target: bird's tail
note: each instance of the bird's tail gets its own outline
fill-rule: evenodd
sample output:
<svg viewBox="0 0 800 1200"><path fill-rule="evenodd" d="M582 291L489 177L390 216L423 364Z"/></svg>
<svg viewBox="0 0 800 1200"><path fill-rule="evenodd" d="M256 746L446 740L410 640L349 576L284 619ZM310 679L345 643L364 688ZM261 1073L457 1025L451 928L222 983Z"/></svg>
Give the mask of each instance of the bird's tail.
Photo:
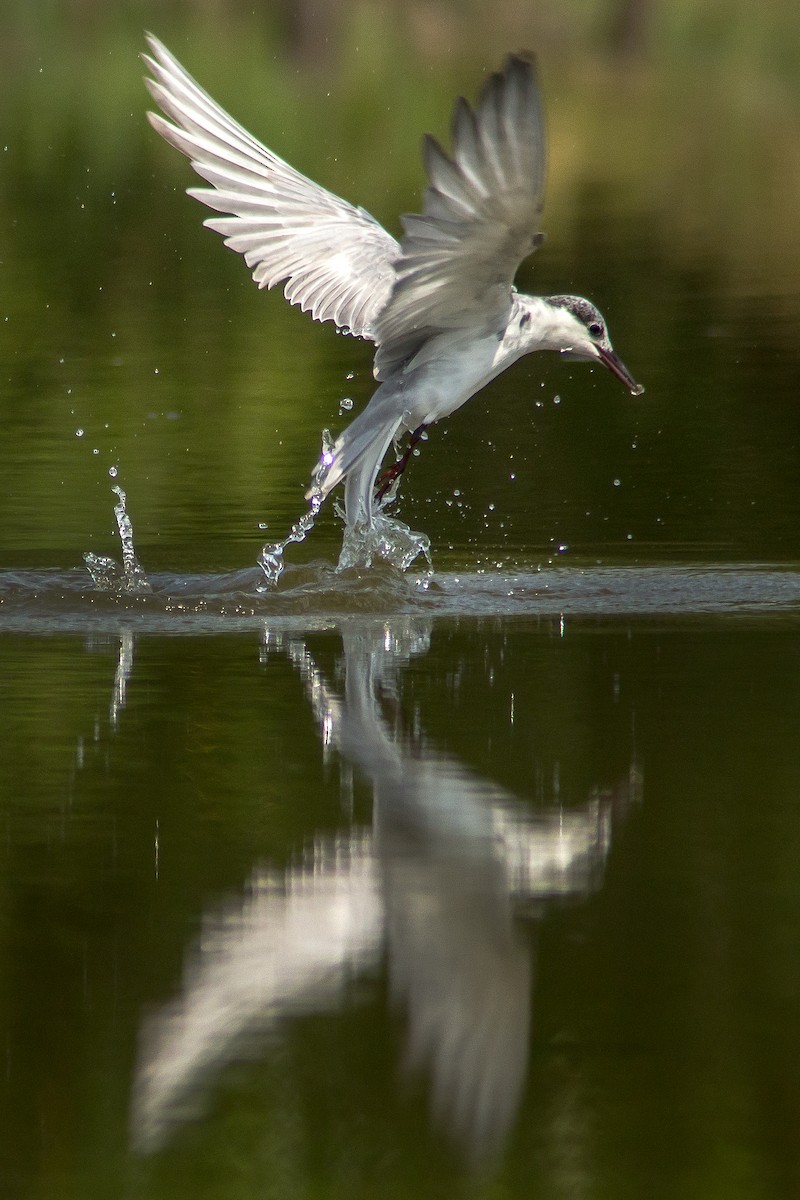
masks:
<svg viewBox="0 0 800 1200"><path fill-rule="evenodd" d="M402 422L402 413L386 410L394 406L374 405L374 401L342 432L328 455L323 455L312 486L305 495L307 499L317 498L322 502L341 480L345 479L345 512L347 526L354 526L360 523L372 524L375 482L383 459Z"/></svg>

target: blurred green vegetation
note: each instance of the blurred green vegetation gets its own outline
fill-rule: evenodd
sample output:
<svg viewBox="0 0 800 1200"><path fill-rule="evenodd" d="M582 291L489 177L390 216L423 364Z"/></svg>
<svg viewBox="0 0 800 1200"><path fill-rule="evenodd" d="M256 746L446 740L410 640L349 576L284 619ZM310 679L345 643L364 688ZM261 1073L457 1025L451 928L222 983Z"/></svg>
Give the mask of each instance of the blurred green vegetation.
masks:
<svg viewBox="0 0 800 1200"><path fill-rule="evenodd" d="M70 193L99 180L124 193L155 167L185 180L184 165L162 151L141 118L145 102L137 59L147 27L164 39L206 87L248 126L335 189L352 194L390 221L419 194L421 175L416 148L422 129L445 135L452 96L460 90L474 96L481 73L497 65L509 49L524 45L538 52L552 120L549 227L568 224L568 201L584 176L602 180L629 193L632 212L648 197L663 220L664 235L681 255L711 245L746 282L759 277L763 286L794 286L800 271L800 250L794 230L800 177L800 27L795 0L777 0L758 7L740 0L547 0L531 5L512 0L292 0L255 4L231 0L122 0L112 5L91 0L5 0L0 21L0 98L5 154L0 204L15 217L14 204L47 192L62 221L77 220ZM65 168L73 186L63 191Z"/></svg>
<svg viewBox="0 0 800 1200"><path fill-rule="evenodd" d="M617 396L598 420L588 406L535 412L535 445L516 374L431 436L452 439L416 462L401 516L429 530L436 487L437 546L461 547L467 527L488 561L563 541L592 555L633 542L634 549L798 559L798 419L790 377L796 369L800 244L796 231L800 176L800 28L794 0L756 7L734 0L588 0L521 4L516 0L317 3L5 0L0 17L0 416L0 521L5 548L56 551L71 563L82 550L115 548L107 467L119 464L140 541L186 548L202 527L206 549L215 538L236 561L236 544L280 537L297 513L324 427L343 423L337 402L346 394L362 405L371 389L371 350L254 291L241 261L201 227L205 213L182 194L193 178L186 162L148 128L140 55L147 27L160 36L218 101L291 163L399 231L397 213L417 207L423 182L418 139L427 128L446 140L453 95L475 96L482 78L512 47L530 46L540 58L550 126L546 246L519 278L530 291L587 293L607 312L618 351L649 389L644 404ZM562 388L569 371L538 359L528 378ZM456 487L482 516L466 522L463 504L442 507ZM476 426L490 472L472 472ZM328 512L313 546L339 538Z"/></svg>

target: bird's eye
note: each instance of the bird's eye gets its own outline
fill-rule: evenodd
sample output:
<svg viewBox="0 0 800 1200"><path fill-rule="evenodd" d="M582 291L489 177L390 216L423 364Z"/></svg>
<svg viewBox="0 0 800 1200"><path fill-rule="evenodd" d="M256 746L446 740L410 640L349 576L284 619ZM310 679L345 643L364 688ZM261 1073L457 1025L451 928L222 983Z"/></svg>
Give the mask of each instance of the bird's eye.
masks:
<svg viewBox="0 0 800 1200"><path fill-rule="evenodd" d="M594 338L597 339L603 336L604 331L603 326L600 322L594 321L587 326L589 334Z"/></svg>

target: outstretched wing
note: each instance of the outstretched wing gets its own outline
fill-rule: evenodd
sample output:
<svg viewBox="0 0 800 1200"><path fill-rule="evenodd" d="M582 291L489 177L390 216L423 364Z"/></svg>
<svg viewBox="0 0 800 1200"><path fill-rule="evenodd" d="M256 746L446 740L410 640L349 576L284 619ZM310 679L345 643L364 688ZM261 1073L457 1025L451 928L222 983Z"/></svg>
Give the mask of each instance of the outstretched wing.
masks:
<svg viewBox="0 0 800 1200"><path fill-rule="evenodd" d="M142 56L154 78L145 80L151 94L173 123L154 113L147 114L152 126L169 142L189 158L194 169L212 187L187 189L189 194L225 216L208 218L204 224L223 235L226 245L242 254L259 287L270 287L285 280L284 296L320 321L330 320L347 332L374 340L374 320L389 297L395 278L393 265L401 253L398 243L367 211L353 206L306 178L250 135L199 86L161 42L148 35L151 56Z"/></svg>
<svg viewBox="0 0 800 1200"><path fill-rule="evenodd" d="M396 280L390 298L377 318L375 339L379 344L375 374L384 379L434 332L474 327L476 331L502 326L507 318L514 275L521 261L534 250L543 238L538 232L545 181L545 132L543 108L534 65L528 56L511 55L502 70L488 78L474 111L463 98L456 102L452 125L452 159L429 134L424 141L424 160L430 183L425 193L422 214L403 216L402 258L395 264Z"/></svg>

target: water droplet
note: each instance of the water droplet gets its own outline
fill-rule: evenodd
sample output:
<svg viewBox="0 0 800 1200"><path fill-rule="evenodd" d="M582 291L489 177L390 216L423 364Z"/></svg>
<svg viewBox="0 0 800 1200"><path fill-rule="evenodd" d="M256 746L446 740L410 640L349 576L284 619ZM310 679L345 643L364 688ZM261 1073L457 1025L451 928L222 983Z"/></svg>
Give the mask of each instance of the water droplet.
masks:
<svg viewBox="0 0 800 1200"><path fill-rule="evenodd" d="M617 478L616 477L613 481L613 486L617 488L621 486L621 480Z"/></svg>

